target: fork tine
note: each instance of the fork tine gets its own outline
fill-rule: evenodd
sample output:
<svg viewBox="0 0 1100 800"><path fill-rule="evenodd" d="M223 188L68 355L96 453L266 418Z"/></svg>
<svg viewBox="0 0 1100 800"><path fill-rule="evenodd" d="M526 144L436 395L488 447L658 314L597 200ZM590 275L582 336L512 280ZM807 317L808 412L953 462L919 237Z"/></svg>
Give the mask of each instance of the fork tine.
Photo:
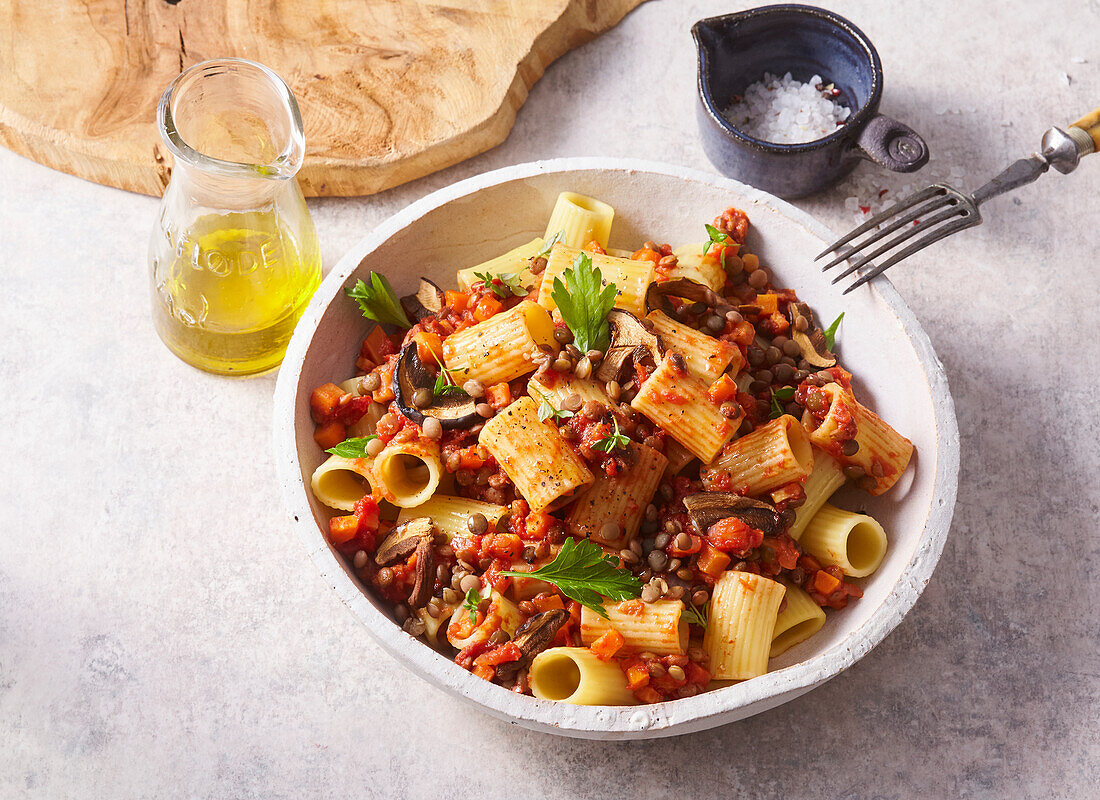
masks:
<svg viewBox="0 0 1100 800"><path fill-rule="evenodd" d="M871 260L883 254L913 237L928 230L932 227L955 216L967 216L967 209L957 206L952 206L947 209L923 222L921 226L913 226L903 233L888 240L872 251L853 261L848 268L834 278L832 282L834 284L851 274Z"/></svg>
<svg viewBox="0 0 1100 800"><path fill-rule="evenodd" d="M937 185L931 185L914 194L900 200L889 208L875 215L832 244L816 257L815 261L836 250L861 234L875 227L898 213L938 194L947 194L947 188Z"/></svg>
<svg viewBox="0 0 1100 800"><path fill-rule="evenodd" d="M876 266L843 291L844 295L881 274L887 269L899 261L945 237L974 224L972 215L967 214L955 222L951 223L931 232L925 237L911 244L890 258L882 264Z"/></svg>
<svg viewBox="0 0 1100 800"><path fill-rule="evenodd" d="M916 219L951 203L952 199L950 195L943 195L933 199L930 203L919 207L900 217L889 225L875 232L873 236L861 242L856 246L837 256L827 264L822 267L822 271L826 271L852 255L863 250L870 245Z"/></svg>

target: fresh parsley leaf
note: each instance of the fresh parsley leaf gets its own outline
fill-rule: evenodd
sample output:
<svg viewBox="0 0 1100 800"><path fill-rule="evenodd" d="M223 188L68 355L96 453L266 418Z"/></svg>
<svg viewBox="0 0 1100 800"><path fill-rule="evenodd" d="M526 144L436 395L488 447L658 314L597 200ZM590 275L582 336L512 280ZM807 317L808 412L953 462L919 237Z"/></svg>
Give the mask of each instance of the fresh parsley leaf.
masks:
<svg viewBox="0 0 1100 800"><path fill-rule="evenodd" d="M715 244L719 245L719 249L717 257L720 262L723 261L726 247L729 245L729 236L716 228L710 224L706 224L705 227L708 234L709 240L704 246L703 256L706 256Z"/></svg>
<svg viewBox="0 0 1100 800"><path fill-rule="evenodd" d="M435 383L433 389L433 396L438 398L453 395L464 395L467 393L461 388L448 380L451 380L449 374L441 371L436 377Z"/></svg>
<svg viewBox="0 0 1100 800"><path fill-rule="evenodd" d="M837 330L841 322L845 315L842 311L840 314L830 325L824 332L825 343L827 348L831 351L834 347Z"/></svg>
<svg viewBox="0 0 1100 800"><path fill-rule="evenodd" d="M466 368L446 368L433 349L431 354L439 369L433 388L433 396L438 398L457 394L466 395L465 390L458 386L457 382L454 378L453 373L462 371Z"/></svg>
<svg viewBox="0 0 1100 800"><path fill-rule="evenodd" d="M365 437L350 438L326 450L326 452L345 458L353 459L367 457L366 446L371 440L379 438L375 435L369 435Z"/></svg>
<svg viewBox="0 0 1100 800"><path fill-rule="evenodd" d="M480 595L476 589L472 588L467 591L461 607L469 612L469 615L471 624L476 624L476 616L479 604L482 599Z"/></svg>
<svg viewBox="0 0 1100 800"><path fill-rule="evenodd" d="M771 411L768 419L776 419L784 414L785 411L778 401L783 400L788 400L793 397L796 391L795 387L788 386L779 389L771 391Z"/></svg>
<svg viewBox="0 0 1100 800"><path fill-rule="evenodd" d="M567 537L561 550L551 563L531 572L501 571L501 575L511 577L536 578L552 583L565 595L606 618L607 614L603 607L603 597L618 600L629 600L641 595L641 585L637 576L617 566L617 560L607 555L600 546L586 539L576 540Z"/></svg>
<svg viewBox="0 0 1100 800"><path fill-rule="evenodd" d="M533 258L546 257L550 254L554 245L560 241L561 241L564 236L564 230L560 230L555 233L533 257Z"/></svg>
<svg viewBox="0 0 1100 800"><path fill-rule="evenodd" d="M391 286L385 277L373 271L369 273L370 286L360 279L352 288L345 290L347 295L358 302L364 317L380 323L387 323L406 328L412 327Z"/></svg>
<svg viewBox="0 0 1100 800"><path fill-rule="evenodd" d="M695 624L704 628L708 627L708 620L706 612L706 606L701 607L690 603L685 603L686 607L684 614L688 619L690 623Z"/></svg>
<svg viewBox="0 0 1100 800"><path fill-rule="evenodd" d="M500 298L506 299L514 295L520 297L525 296L529 291L520 283L521 273L502 273L495 275L487 272L483 273L474 272L474 275L482 281L484 285Z"/></svg>
<svg viewBox="0 0 1100 800"><path fill-rule="evenodd" d="M576 347L583 353L593 349L605 351L610 343L610 330L606 315L614 307L617 289L614 283L603 286L603 277L599 268L593 268L591 259L587 253L579 253L572 268L563 270L564 283L555 276L551 297L560 310L562 317L574 336Z"/></svg>
<svg viewBox="0 0 1100 800"><path fill-rule="evenodd" d="M529 384L529 388L540 398L540 405L537 414L540 422L544 422L548 419L552 418L556 421L574 416L573 412L566 409L555 409L550 403L548 398L542 392L535 388L533 384Z"/></svg>
<svg viewBox="0 0 1100 800"><path fill-rule="evenodd" d="M624 449L630 445L630 439L626 435L621 433L618 423L617 418L613 416L614 425L614 429L613 433L600 439L592 445L592 450L600 450L606 453L609 453L616 449Z"/></svg>

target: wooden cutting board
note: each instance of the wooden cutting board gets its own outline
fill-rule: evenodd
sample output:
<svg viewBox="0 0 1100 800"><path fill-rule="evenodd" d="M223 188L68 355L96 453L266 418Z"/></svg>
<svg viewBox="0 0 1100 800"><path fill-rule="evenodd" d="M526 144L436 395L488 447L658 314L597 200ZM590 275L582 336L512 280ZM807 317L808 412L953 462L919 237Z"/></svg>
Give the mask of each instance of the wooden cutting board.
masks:
<svg viewBox="0 0 1100 800"><path fill-rule="evenodd" d="M288 82L298 99L306 128L307 156L299 177L307 196L367 195L445 168L504 141L529 90L553 60L610 27L642 0L175 0L0 0L0 144L46 165L100 183L149 194L160 195L170 176L171 158L156 129L155 109L163 89L182 69L205 59L228 56L248 57L272 67ZM601 76L595 73L580 83L597 92Z"/></svg>

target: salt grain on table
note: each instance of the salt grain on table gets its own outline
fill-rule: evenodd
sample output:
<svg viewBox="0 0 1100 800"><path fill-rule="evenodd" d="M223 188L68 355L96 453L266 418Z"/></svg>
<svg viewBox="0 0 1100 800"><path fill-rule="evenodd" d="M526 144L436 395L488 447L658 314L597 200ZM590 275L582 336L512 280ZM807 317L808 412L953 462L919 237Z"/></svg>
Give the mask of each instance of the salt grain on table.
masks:
<svg viewBox="0 0 1100 800"><path fill-rule="evenodd" d="M763 79L746 88L743 97L725 110L724 115L732 125L749 136L773 143L790 144L814 141L832 133L849 118L851 110L833 99L840 93L830 85L824 86L822 76L814 75L809 82L803 83L793 79L790 72L781 77L766 72Z"/></svg>

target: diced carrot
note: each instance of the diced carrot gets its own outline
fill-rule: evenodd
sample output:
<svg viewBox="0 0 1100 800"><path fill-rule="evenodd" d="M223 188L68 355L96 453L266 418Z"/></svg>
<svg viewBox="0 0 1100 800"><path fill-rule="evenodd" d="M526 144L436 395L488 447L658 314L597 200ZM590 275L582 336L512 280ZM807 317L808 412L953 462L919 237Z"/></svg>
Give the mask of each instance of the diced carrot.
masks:
<svg viewBox="0 0 1100 800"><path fill-rule="evenodd" d="M315 422L323 422L330 417L335 410L338 400L345 393L339 386L330 382L315 389L312 393L310 399L310 406L312 415Z"/></svg>
<svg viewBox="0 0 1100 800"><path fill-rule="evenodd" d="M564 609L564 605L560 596L556 594L551 594L547 595L541 595L536 597L531 601L539 612L557 609Z"/></svg>
<svg viewBox="0 0 1100 800"><path fill-rule="evenodd" d="M594 254L606 254L605 249L595 240L591 240L586 243L582 249L587 252Z"/></svg>
<svg viewBox="0 0 1100 800"><path fill-rule="evenodd" d="M649 686L645 686L642 688L635 691L635 696L641 703L648 704L656 703L661 701L664 699L659 692Z"/></svg>
<svg viewBox="0 0 1100 800"><path fill-rule="evenodd" d="M762 309L762 315L770 316L776 314L778 310L778 296L773 293L768 293L764 294L758 294L754 303Z"/></svg>
<svg viewBox="0 0 1100 800"><path fill-rule="evenodd" d="M522 540L515 534L508 533L506 534L495 534L489 537L488 551L492 556L502 558L518 558L521 554L523 550Z"/></svg>
<svg viewBox="0 0 1100 800"><path fill-rule="evenodd" d="M484 680L491 681L495 674L495 667L483 664L479 664L474 666L472 673L476 676Z"/></svg>
<svg viewBox="0 0 1100 800"><path fill-rule="evenodd" d="M548 514L541 512L530 514L526 517L524 529L521 534L525 538L531 540L540 540L544 538L554 518Z"/></svg>
<svg viewBox="0 0 1100 800"><path fill-rule="evenodd" d="M625 640L621 633L612 629L599 636L589 647L590 651L603 661L608 661L625 645Z"/></svg>
<svg viewBox="0 0 1100 800"><path fill-rule="evenodd" d="M482 322L490 318L498 313L503 309L503 305L492 296L486 295L479 300L473 311L473 316L477 322Z"/></svg>
<svg viewBox="0 0 1100 800"><path fill-rule="evenodd" d="M667 550L668 554L678 558L682 558L700 552L705 543L703 538L690 533L691 544L686 548L681 548L676 545L675 540L667 546Z"/></svg>
<svg viewBox="0 0 1100 800"><path fill-rule="evenodd" d="M648 685L650 678L650 674L647 667L642 663L638 663L630 666L626 671L626 675L629 689L636 691Z"/></svg>
<svg viewBox="0 0 1100 800"><path fill-rule="evenodd" d="M382 403L388 403L395 398L392 386L394 367L394 362L390 361L379 373L381 381L379 388L372 393L372 399L377 402Z"/></svg>
<svg viewBox="0 0 1100 800"><path fill-rule="evenodd" d="M314 433L314 439L318 446L326 450L333 447L342 442L346 439L346 426L341 422L337 420L319 425Z"/></svg>
<svg viewBox="0 0 1100 800"><path fill-rule="evenodd" d="M736 395L737 389L737 385L733 379L727 374L723 374L720 378L709 386L706 392L707 398L714 403L719 404Z"/></svg>
<svg viewBox="0 0 1100 800"><path fill-rule="evenodd" d="M485 461L478 452L478 446L474 445L458 451L460 469L476 470L485 465Z"/></svg>
<svg viewBox="0 0 1100 800"><path fill-rule="evenodd" d="M376 325L370 332L366 338L363 345L363 351L376 363L381 363L385 360L386 356L393 352L392 343L387 336L380 325Z"/></svg>
<svg viewBox="0 0 1100 800"><path fill-rule="evenodd" d="M445 293L445 301L446 305L451 307L456 313L460 313L466 309L470 296L465 293L453 290L447 290Z"/></svg>
<svg viewBox="0 0 1100 800"><path fill-rule="evenodd" d="M501 382L490 386L485 389L485 395L486 401L498 412L513 402L509 384L505 382Z"/></svg>
<svg viewBox="0 0 1100 800"><path fill-rule="evenodd" d="M660 254L647 248L644 247L634 252L631 256L631 260L647 260L655 263L661 259Z"/></svg>
<svg viewBox="0 0 1100 800"><path fill-rule="evenodd" d="M815 575L813 583L814 589L822 594L827 596L835 591L840 586L841 581L823 570L819 570Z"/></svg>
<svg viewBox="0 0 1100 800"><path fill-rule="evenodd" d="M696 564L697 568L702 572L715 578L719 577L729 564L731 560L730 556L716 549L708 543L704 543L702 550L699 555Z"/></svg>
<svg viewBox="0 0 1100 800"><path fill-rule="evenodd" d="M348 541L355 536L358 531L359 523L358 517L352 513L352 515L333 517L329 523L329 537L333 544L341 544Z"/></svg>
<svg viewBox="0 0 1100 800"><path fill-rule="evenodd" d="M739 345L746 347L754 341L755 337L755 329L753 325L745 320L736 325L732 333L730 334L732 341Z"/></svg>
<svg viewBox="0 0 1100 800"><path fill-rule="evenodd" d="M438 335L429 331L420 330L416 332L413 337L417 347L417 353L421 362L425 364L434 364L443 362L442 345L442 341Z"/></svg>

